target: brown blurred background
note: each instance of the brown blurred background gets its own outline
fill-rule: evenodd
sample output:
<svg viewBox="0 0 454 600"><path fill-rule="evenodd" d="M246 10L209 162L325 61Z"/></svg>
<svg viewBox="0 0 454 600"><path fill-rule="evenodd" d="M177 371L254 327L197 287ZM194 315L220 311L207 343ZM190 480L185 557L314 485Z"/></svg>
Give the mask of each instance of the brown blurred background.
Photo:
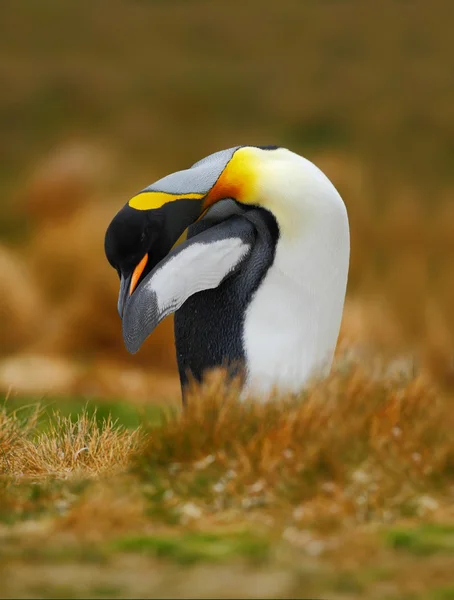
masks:
<svg viewBox="0 0 454 600"><path fill-rule="evenodd" d="M180 393L175 369L171 319L161 325L140 353L132 358L124 351L116 305L119 280L104 258L103 237L111 217L133 194L161 176L180 169L217 150L234 145L277 143L304 155L320 166L337 186L346 203L350 216L352 249L349 289L338 351L377 352L390 357L413 357L447 386L454 382L452 354L454 327L454 53L452 0L381 1L347 0L214 1L92 0L2 0L0 8L0 389L6 392L119 396L134 399L166 399Z"/></svg>

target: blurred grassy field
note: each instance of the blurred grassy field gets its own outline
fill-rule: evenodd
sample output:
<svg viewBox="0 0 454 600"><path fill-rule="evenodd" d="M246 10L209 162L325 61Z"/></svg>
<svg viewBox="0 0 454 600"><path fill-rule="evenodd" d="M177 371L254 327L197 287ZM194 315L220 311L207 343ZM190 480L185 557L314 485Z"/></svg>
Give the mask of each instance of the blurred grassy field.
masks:
<svg viewBox="0 0 454 600"><path fill-rule="evenodd" d="M3 597L160 597L167 596L383 598L446 600L454 597L452 569L454 462L452 431L454 366L454 71L453 4L450 0L365 2L358 0L211 2L204 0L66 0L2 0L0 10L0 391L7 400L0 412L0 593ZM349 212L352 247L348 292L334 372L329 382L307 393L302 404L245 410L228 398L229 414L219 408L225 393L217 383L194 395L194 410L179 420L180 395L175 366L171 319L162 324L136 357L126 355L115 305L119 282L103 256L103 236L110 219L131 195L166 173L185 167L213 151L242 144L281 144L310 158L326 172L342 194Z"/></svg>
<svg viewBox="0 0 454 600"><path fill-rule="evenodd" d="M454 451L452 401L421 376L373 378L372 372L352 362L298 399L284 399L268 404L238 404L236 389L225 390L222 375L213 375L203 389L194 388L184 417L152 406L142 412L138 429L136 410L122 403L83 405L74 400L53 411L17 401L0 408L0 523L0 597L283 597L450 599L453 591L454 516L452 509L452 479Z"/></svg>

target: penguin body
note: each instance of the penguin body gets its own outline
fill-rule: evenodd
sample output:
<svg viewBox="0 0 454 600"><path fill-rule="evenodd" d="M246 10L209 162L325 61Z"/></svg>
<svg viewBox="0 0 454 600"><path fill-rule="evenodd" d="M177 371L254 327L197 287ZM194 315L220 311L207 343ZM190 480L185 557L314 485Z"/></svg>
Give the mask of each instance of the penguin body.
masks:
<svg viewBox="0 0 454 600"><path fill-rule="evenodd" d="M206 370L218 366L224 366L231 375L241 375L244 379L246 363L244 343L244 323L247 309L255 293L274 259L275 248L278 238L278 228L272 215L260 209L247 211L244 215L230 217L226 222L235 233L254 240L254 245L250 254L233 273L216 288L202 291L193 295L175 312L174 321L177 360L182 387L186 386L188 374L201 381ZM213 227L212 223L201 220L188 229L188 240ZM216 231L216 236L221 235Z"/></svg>
<svg viewBox="0 0 454 600"><path fill-rule="evenodd" d="M275 389L284 393L298 393L313 377L327 374L331 366L340 326L347 283L349 256L349 229L346 208L339 194L327 177L310 161L286 149L275 147L239 146L210 155L186 170L171 174L140 192L116 215L106 234L106 256L120 276L119 310L122 320L125 345L130 352L135 353L158 323L169 314L175 313L175 339L180 376L183 389L190 375L201 381L205 370L218 366L227 366L232 374L242 372L245 392L266 398Z"/></svg>

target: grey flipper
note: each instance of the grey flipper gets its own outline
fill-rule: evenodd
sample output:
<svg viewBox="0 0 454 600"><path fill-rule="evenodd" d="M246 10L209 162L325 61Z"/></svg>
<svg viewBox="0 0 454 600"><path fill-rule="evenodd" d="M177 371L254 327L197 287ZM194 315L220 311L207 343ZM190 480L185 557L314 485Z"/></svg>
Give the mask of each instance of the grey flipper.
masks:
<svg viewBox="0 0 454 600"><path fill-rule="evenodd" d="M279 234L275 219L268 211L255 208L247 210L239 218L253 225L255 232L255 241L251 251L230 276L224 279L218 287L193 295L176 311L174 320L177 357L181 383L184 390L189 375L200 381L206 370L215 367L226 367L231 375L245 374L246 359L243 342L243 328L246 311L253 296L274 260L275 249ZM198 239L205 228L210 227L210 219L206 220L202 219L188 229L188 239Z"/></svg>
<svg viewBox="0 0 454 600"><path fill-rule="evenodd" d="M251 251L255 240L256 230L252 222L239 216L234 216L218 224L212 226L178 246L149 273L126 303L123 318L123 334L125 345L129 352L135 353L163 318L179 309L188 298L199 292L216 288L230 275L235 272Z"/></svg>

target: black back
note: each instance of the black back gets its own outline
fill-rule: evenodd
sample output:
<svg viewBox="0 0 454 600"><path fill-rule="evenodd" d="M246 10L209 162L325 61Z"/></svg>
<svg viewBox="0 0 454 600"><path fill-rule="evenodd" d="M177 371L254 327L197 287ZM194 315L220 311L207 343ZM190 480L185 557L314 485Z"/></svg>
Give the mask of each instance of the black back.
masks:
<svg viewBox="0 0 454 600"><path fill-rule="evenodd" d="M177 359L182 389L187 384L189 374L200 382L206 369L223 366L233 375L240 373L244 370L245 355L242 339L245 315L247 307L274 259L276 245L278 238L278 229L275 219L268 211L258 208L253 208L244 213L242 217L252 222L257 232L255 244L248 257L232 275L228 277L218 288L202 291L190 297L176 313L174 319ZM202 220L189 227L187 239L194 237L213 224Z"/></svg>

